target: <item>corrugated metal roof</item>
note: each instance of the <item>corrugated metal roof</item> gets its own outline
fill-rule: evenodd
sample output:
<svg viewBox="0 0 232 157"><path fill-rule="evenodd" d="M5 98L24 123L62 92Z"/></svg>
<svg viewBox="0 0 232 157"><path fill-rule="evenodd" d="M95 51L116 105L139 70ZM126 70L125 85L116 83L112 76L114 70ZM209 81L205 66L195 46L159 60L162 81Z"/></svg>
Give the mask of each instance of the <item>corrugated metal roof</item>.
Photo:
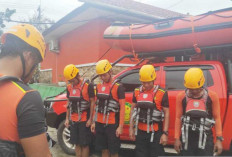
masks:
<svg viewBox="0 0 232 157"><path fill-rule="evenodd" d="M46 97L51 96L57 95L66 89L64 88L66 87L60 87L47 84L30 84L29 86L34 89L38 90L41 95L42 99L45 99Z"/></svg>
<svg viewBox="0 0 232 157"><path fill-rule="evenodd" d="M163 18L181 17L187 16L186 15L173 11L165 9L150 5L142 3L132 0L93 0L80 0L78 1L85 2L100 3L109 5L114 6L115 6L129 10L132 10L147 14L147 15L151 15L156 16Z"/></svg>

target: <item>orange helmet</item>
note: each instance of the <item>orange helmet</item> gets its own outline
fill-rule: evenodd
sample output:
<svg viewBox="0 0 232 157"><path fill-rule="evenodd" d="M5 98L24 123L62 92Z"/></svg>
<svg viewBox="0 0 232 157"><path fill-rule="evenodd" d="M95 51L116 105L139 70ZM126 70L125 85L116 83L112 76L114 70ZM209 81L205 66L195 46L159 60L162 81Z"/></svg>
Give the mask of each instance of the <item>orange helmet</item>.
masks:
<svg viewBox="0 0 232 157"><path fill-rule="evenodd" d="M38 50L40 54L39 55L41 58L43 60L45 56L45 51L46 47L43 36L42 35L33 25L27 24L19 24L12 27L1 36L1 41L4 45L7 34L11 34L14 35L21 39L28 44L33 47L37 49Z"/></svg>

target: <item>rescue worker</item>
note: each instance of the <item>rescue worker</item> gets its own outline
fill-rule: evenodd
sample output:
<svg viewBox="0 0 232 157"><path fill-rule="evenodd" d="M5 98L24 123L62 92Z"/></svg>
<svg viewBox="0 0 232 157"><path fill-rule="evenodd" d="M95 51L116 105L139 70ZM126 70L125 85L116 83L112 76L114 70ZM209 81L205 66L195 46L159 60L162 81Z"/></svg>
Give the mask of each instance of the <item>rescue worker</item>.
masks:
<svg viewBox="0 0 232 157"><path fill-rule="evenodd" d="M118 153L120 148L120 135L122 134L124 121L125 107L125 92L123 86L116 81L118 80L113 80L112 75L112 67L108 60L105 59L98 62L96 66L96 71L102 81L102 83L97 84L96 91L97 100L96 102L94 120L95 118L95 123L93 123L91 128L93 133L96 130L95 148L102 151L102 157L118 157Z"/></svg>
<svg viewBox="0 0 232 157"><path fill-rule="evenodd" d="M187 89L183 92L181 92L177 95L176 104L176 109L175 132L175 142L174 147L176 151L184 156L213 156L214 150L218 156L222 151L222 139L223 141L222 132L222 128L220 114L220 107L218 95L214 91L208 90L204 87L205 79L203 72L200 68L191 68L186 71L184 78L184 85ZM213 146L213 141L212 128L215 123L216 135L216 142Z"/></svg>
<svg viewBox="0 0 232 157"><path fill-rule="evenodd" d="M92 122L92 118L95 100L95 98L94 87L92 83L89 83L89 80L82 79L79 73L79 69L74 65L72 64L68 64L64 69L64 75L65 79L70 83L67 86L67 92L68 104L69 104L67 108L65 126L68 127L71 122L70 132L71 138L70 136L70 141L71 143L76 145L75 148L76 156L79 157L88 157L89 155L89 146L91 142L91 132L90 127Z"/></svg>
<svg viewBox="0 0 232 157"><path fill-rule="evenodd" d="M26 84L32 77L34 71L37 66L45 57L45 45L44 38L34 26L27 24L19 24L12 27L1 36L1 40L0 67L0 117L0 157L16 157L20 156L37 157L50 157L51 155L49 151L46 134L45 123L45 111L43 105L42 99L38 91L33 90Z"/></svg>
<svg viewBox="0 0 232 157"><path fill-rule="evenodd" d="M168 93L158 85L153 85L156 78L156 74L155 69L152 65L143 65L139 72L140 81L143 83L140 87L135 89L134 92L132 101L130 126L129 133L131 139L135 139L136 149L136 157L149 157L164 156L165 154L163 145L166 145L168 140L169 115L169 108ZM163 118L164 113L164 127L162 122Z"/></svg>

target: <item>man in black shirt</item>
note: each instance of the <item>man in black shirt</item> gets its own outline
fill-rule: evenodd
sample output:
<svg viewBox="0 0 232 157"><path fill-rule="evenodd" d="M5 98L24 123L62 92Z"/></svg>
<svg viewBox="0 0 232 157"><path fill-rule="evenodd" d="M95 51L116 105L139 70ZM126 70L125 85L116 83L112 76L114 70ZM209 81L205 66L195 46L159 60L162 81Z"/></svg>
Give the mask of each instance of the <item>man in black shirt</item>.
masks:
<svg viewBox="0 0 232 157"><path fill-rule="evenodd" d="M46 135L45 124L45 112L40 94L36 91L31 89L31 88L25 84L31 79L36 66L44 59L45 53L45 44L42 36L34 26L27 24L21 24L14 26L1 36L2 42L0 57L0 118L0 157L13 157L22 156L39 157L50 157L51 155L49 151Z"/></svg>

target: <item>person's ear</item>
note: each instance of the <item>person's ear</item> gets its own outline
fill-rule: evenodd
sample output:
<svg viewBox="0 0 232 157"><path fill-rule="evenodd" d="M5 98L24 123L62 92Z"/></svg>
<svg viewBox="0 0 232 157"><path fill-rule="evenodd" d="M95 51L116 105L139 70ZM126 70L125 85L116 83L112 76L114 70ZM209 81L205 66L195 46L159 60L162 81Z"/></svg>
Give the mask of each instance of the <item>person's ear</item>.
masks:
<svg viewBox="0 0 232 157"><path fill-rule="evenodd" d="M25 60L27 60L32 57L32 56L31 52L27 51L25 51L24 53L23 51L23 56Z"/></svg>

